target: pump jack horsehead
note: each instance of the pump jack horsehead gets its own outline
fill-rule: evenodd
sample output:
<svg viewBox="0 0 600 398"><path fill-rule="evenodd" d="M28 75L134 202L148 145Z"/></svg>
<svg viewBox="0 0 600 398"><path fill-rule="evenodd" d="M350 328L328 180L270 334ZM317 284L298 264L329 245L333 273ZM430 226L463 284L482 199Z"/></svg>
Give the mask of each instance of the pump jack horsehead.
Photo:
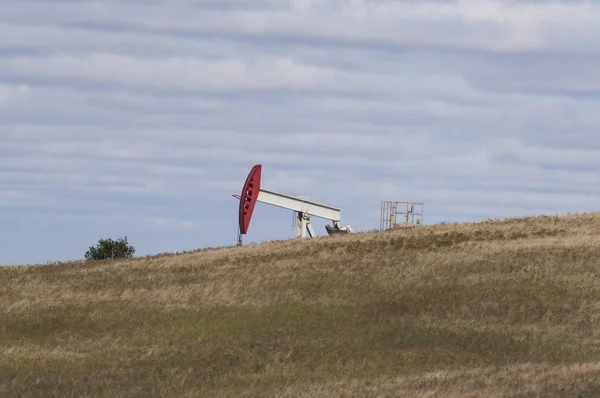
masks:
<svg viewBox="0 0 600 398"><path fill-rule="evenodd" d="M332 221L332 225L328 225L325 227L329 236L341 234L349 234L353 232L351 226L341 227L341 210L339 209L275 192L266 190L261 188L261 181L262 165L255 165L251 170L245 182L241 195L232 195L236 198L240 200L239 208L238 235L238 245L242 245L242 238L248 231L256 203L259 202L293 211L295 214L296 223L295 224L296 238L315 238L317 237L310 223L310 217L312 216Z"/></svg>

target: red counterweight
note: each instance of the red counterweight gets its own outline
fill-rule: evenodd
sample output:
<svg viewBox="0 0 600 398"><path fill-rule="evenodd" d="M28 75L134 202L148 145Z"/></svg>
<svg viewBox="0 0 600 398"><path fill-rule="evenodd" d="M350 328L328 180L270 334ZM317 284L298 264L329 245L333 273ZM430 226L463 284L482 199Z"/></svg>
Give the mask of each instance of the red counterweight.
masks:
<svg viewBox="0 0 600 398"><path fill-rule="evenodd" d="M255 165L250 172L247 178L240 196L239 215L239 229L238 244L241 244L241 235L245 235L247 233L260 190L261 180L262 165Z"/></svg>

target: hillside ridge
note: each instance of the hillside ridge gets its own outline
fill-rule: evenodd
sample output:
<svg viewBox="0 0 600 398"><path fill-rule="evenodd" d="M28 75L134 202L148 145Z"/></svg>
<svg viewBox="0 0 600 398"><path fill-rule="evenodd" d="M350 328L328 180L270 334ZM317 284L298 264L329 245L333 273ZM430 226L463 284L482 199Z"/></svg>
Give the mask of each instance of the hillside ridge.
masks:
<svg viewBox="0 0 600 398"><path fill-rule="evenodd" d="M599 396L600 388L600 212L559 216L538 216L365 233L300 241L282 241L238 247L206 249L182 254L163 254L126 260L60 263L36 266L0 267L0 396L137 396L160 395L195 396L432 396Z"/></svg>

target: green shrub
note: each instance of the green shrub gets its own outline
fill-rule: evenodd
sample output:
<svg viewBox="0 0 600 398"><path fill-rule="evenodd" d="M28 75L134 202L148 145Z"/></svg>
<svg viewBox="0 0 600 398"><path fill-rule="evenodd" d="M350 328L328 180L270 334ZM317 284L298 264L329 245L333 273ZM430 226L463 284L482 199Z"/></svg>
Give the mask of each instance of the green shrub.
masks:
<svg viewBox="0 0 600 398"><path fill-rule="evenodd" d="M135 252L135 248L129 245L126 237L117 240L109 239L100 239L97 245L89 247L89 249L85 254L86 260L97 260L123 258L132 258Z"/></svg>

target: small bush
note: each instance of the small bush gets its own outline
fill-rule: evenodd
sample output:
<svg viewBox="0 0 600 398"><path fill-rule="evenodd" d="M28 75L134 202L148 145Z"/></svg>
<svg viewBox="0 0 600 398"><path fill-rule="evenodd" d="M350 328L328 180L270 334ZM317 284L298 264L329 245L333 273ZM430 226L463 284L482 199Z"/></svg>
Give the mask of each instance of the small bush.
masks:
<svg viewBox="0 0 600 398"><path fill-rule="evenodd" d="M100 239L97 245L89 247L89 249L85 254L85 260L97 260L123 258L132 258L135 252L135 248L129 245L126 237L117 240L109 239Z"/></svg>

